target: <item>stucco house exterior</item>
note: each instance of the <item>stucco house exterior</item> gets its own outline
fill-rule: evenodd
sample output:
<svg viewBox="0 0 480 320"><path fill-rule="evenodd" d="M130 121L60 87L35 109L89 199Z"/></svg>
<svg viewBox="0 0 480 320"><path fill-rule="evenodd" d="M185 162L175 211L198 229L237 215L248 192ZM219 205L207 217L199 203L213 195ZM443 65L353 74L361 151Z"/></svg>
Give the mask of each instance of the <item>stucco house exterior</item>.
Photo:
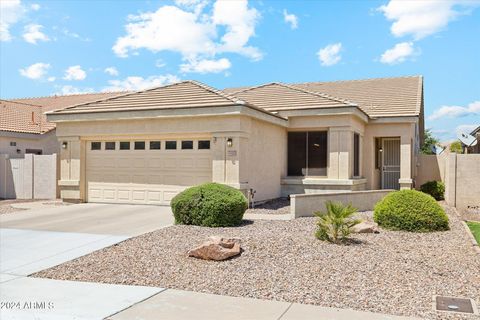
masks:
<svg viewBox="0 0 480 320"><path fill-rule="evenodd" d="M88 202L166 204L179 192L188 186L210 181L227 184L242 190L256 201L260 201L298 193L327 192L333 190L355 190L411 188L415 182L417 158L424 128L423 105L423 78L419 76L332 82L318 82L293 84L271 83L258 86L218 90L196 81L187 81L142 91L124 94L47 113L48 121L56 124L56 134L61 144L61 177L59 182L62 198L69 201Z"/></svg>
<svg viewBox="0 0 480 320"><path fill-rule="evenodd" d="M6 154L11 158L20 158L29 153L46 155L58 153L60 149L58 140L55 134L55 124L47 121L45 112L63 108L71 105L93 101L110 97L119 93L108 93L79 94L71 95L28 98L7 100L5 99L0 99L0 154Z"/></svg>

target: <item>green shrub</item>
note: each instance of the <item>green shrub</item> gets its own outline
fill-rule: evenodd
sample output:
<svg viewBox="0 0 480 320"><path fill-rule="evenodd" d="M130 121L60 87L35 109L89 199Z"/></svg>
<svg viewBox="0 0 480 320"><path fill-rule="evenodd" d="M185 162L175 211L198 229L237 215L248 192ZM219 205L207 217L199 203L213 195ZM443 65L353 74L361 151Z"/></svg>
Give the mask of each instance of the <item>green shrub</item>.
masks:
<svg viewBox="0 0 480 320"><path fill-rule="evenodd" d="M174 197L171 202L171 206L175 219L176 224L194 225L212 227L226 227L239 225L248 206L245 196L238 190L225 185L214 183L206 183L204 184L192 187L185 190Z"/></svg>
<svg viewBox="0 0 480 320"><path fill-rule="evenodd" d="M357 210L350 205L344 207L343 203L327 201L326 204L327 212L315 212L315 214L319 219L317 223L318 227L315 236L319 239L329 241L335 243L339 243L345 240L351 232L351 228L361 222L353 217Z"/></svg>
<svg viewBox="0 0 480 320"><path fill-rule="evenodd" d="M402 230L416 232L425 232L447 230L449 229L448 218L444 211L434 198L424 193L414 190L402 190L390 193L375 205L374 212L374 220L381 226L388 229L397 230Z"/></svg>
<svg viewBox="0 0 480 320"><path fill-rule="evenodd" d="M445 185L443 182L439 181L430 181L421 185L420 190L421 191L432 196L435 200L443 200L444 198L445 189Z"/></svg>

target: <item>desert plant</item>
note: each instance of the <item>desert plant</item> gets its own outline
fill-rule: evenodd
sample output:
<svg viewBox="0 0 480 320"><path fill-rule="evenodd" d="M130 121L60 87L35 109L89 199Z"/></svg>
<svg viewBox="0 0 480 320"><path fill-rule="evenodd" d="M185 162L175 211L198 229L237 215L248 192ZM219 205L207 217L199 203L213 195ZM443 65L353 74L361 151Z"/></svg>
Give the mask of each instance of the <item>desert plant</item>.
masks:
<svg viewBox="0 0 480 320"><path fill-rule="evenodd" d="M319 218L317 224L317 229L315 234L318 239L329 241L335 243L339 243L345 240L351 232L351 228L360 222L360 220L354 218L354 215L358 210L350 205L350 204L346 206L339 202L326 201L326 212L315 212L315 215Z"/></svg>
<svg viewBox="0 0 480 320"><path fill-rule="evenodd" d="M443 200L444 198L445 189L445 185L443 182L439 181L429 181L421 185L420 190L421 191L432 196L435 200Z"/></svg>
<svg viewBox="0 0 480 320"><path fill-rule="evenodd" d="M387 229L396 230L401 230L415 232L425 232L449 230L448 218L441 206L435 200L432 196L415 190L401 190L390 193L376 204L374 210L374 220L381 226Z"/></svg>
<svg viewBox="0 0 480 320"><path fill-rule="evenodd" d="M433 134L430 129L426 129L424 132L424 141L422 146L421 147L421 153L426 154L434 154L433 150L432 152L432 147L437 145L439 144L439 140Z"/></svg>
<svg viewBox="0 0 480 320"><path fill-rule="evenodd" d="M214 183L206 183L204 184L192 187L185 190L174 197L171 202L171 206L175 219L176 224L194 225L212 227L226 227L239 225L248 206L246 197L239 190L225 185Z"/></svg>
<svg viewBox="0 0 480 320"><path fill-rule="evenodd" d="M450 145L450 152L454 153L461 154L463 153L463 149L462 144L459 140L452 142Z"/></svg>

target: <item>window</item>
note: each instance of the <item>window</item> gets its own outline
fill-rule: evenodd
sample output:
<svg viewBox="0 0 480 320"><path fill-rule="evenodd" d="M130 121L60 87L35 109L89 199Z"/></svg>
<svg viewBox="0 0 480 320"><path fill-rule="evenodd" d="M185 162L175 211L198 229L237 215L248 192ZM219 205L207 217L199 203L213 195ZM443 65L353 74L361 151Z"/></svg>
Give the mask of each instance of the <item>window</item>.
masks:
<svg viewBox="0 0 480 320"><path fill-rule="evenodd" d="M354 161L353 176L360 176L360 135L356 133L354 133Z"/></svg>
<svg viewBox="0 0 480 320"><path fill-rule="evenodd" d="M150 141L150 150L160 150L161 148L161 142L159 141Z"/></svg>
<svg viewBox="0 0 480 320"><path fill-rule="evenodd" d="M185 141L182 141L181 144L181 148L184 149L193 149L193 141L189 140Z"/></svg>
<svg viewBox="0 0 480 320"><path fill-rule="evenodd" d="M101 142L91 142L91 150L101 150Z"/></svg>
<svg viewBox="0 0 480 320"><path fill-rule="evenodd" d="M198 149L202 150L206 149L210 149L210 141L208 140L199 140L198 143Z"/></svg>
<svg viewBox="0 0 480 320"><path fill-rule="evenodd" d="M125 142L120 142L120 150L130 150L130 142L126 141L128 142L123 141Z"/></svg>
<svg viewBox="0 0 480 320"><path fill-rule="evenodd" d="M105 142L105 150L115 150L116 148L116 143L114 142Z"/></svg>
<svg viewBox="0 0 480 320"><path fill-rule="evenodd" d="M166 141L165 145L165 149L169 150L173 150L177 149L177 141Z"/></svg>
<svg viewBox="0 0 480 320"><path fill-rule="evenodd" d="M11 143L10 141L10 146L16 146L16 142L12 141Z"/></svg>
<svg viewBox="0 0 480 320"><path fill-rule="evenodd" d="M137 150L145 150L145 142L143 141L135 141L134 144L134 149Z"/></svg>
<svg viewBox="0 0 480 320"><path fill-rule="evenodd" d="M311 132L288 132L288 176L327 176L327 131L313 131Z"/></svg>

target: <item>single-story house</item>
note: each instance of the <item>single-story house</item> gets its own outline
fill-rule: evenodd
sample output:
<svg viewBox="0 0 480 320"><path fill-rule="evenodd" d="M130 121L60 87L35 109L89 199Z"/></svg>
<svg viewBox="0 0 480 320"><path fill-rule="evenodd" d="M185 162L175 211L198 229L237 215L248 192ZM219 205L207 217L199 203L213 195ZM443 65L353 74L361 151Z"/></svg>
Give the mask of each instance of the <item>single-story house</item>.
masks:
<svg viewBox="0 0 480 320"><path fill-rule="evenodd" d="M316 82L292 84L270 83L258 86L219 90L195 81L186 81L142 91L124 94L47 113L48 120L56 124L57 136L61 144L61 178L59 182L62 198L69 201L119 203L166 204L179 192L189 186L210 181L231 185L260 201L298 193L328 192L332 190L355 190L411 188L415 182L418 155L424 129L423 100L423 78L419 76L331 82Z"/></svg>
<svg viewBox="0 0 480 320"><path fill-rule="evenodd" d="M20 158L29 153L46 155L51 154L58 153L60 144L55 134L55 124L47 121L45 112L64 108L72 105L104 99L120 93L95 93L93 94L80 94L60 96L39 97L7 100L0 98L0 154L6 154L11 158Z"/></svg>

